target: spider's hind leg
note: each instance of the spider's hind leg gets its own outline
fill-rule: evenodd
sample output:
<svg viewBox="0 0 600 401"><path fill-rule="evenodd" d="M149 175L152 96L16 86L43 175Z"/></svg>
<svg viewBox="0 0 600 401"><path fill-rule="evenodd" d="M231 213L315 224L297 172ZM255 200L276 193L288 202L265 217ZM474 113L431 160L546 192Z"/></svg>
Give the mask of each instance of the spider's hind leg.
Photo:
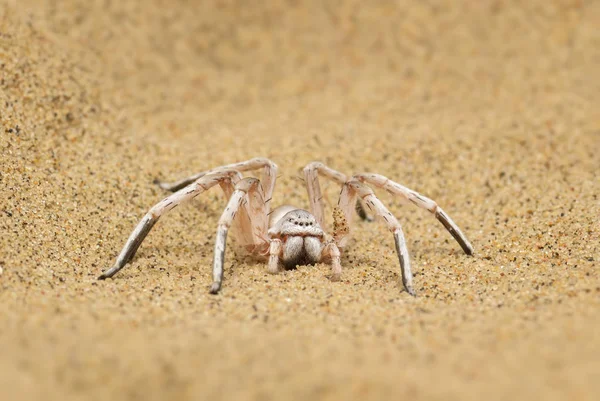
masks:
<svg viewBox="0 0 600 401"><path fill-rule="evenodd" d="M348 177L342 173L327 166L320 162L310 162L303 170L309 198L311 212L315 217L321 226L324 227L324 206L323 197L319 181L319 175L323 176L343 186L348 181ZM357 199L355 206L355 210L357 214L362 220L369 221L373 221L373 217L368 214L361 199Z"/></svg>
<svg viewBox="0 0 600 401"><path fill-rule="evenodd" d="M374 218L368 214L361 200L360 199L356 201L355 208L357 214L361 219L361 220L370 222L374 221Z"/></svg>
<svg viewBox="0 0 600 401"><path fill-rule="evenodd" d="M278 168L276 164L270 160L265 158L255 158L244 161L221 166L205 171L201 172L171 183L167 182L163 182L157 179L153 182L163 189L169 191L173 192L181 189L204 176L208 174L228 170L235 170L239 172L251 171L252 170L263 169L262 177L261 180L264 186L264 194L266 199L270 199L274 189Z"/></svg>
<svg viewBox="0 0 600 401"><path fill-rule="evenodd" d="M184 188L205 175L208 172L200 172L200 173L193 175L171 183L162 181L156 179L152 182L157 185L162 189L171 192L175 192L183 188Z"/></svg>

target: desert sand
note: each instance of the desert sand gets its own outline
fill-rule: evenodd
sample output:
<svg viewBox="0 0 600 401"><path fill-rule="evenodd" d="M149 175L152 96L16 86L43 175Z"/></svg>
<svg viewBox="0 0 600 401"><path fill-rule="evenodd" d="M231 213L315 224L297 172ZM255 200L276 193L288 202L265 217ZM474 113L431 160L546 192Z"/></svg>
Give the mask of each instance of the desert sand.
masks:
<svg viewBox="0 0 600 401"><path fill-rule="evenodd" d="M0 400L401 400L593 400L600 391L600 225L600 29L600 3L592 1L327 2L313 1L59 1L13 0L0 4ZM199 171L258 156L271 158L280 168L273 203L309 207L301 168L316 159L348 174L367 171L383 174L437 201L465 232L476 250L468 257L430 213L383 192L377 192L403 226L413 264L416 298L403 291L392 235L381 222L354 222L352 243L343 251L343 280L331 283L329 265L308 266L270 276L264 264L227 249L224 288L218 296L208 294L217 222L227 200L217 188L164 216L141 246L135 259L113 279L98 281L97 276L112 264L133 228L149 208L167 195L152 180L175 180ZM329 223L340 187L323 181Z"/></svg>

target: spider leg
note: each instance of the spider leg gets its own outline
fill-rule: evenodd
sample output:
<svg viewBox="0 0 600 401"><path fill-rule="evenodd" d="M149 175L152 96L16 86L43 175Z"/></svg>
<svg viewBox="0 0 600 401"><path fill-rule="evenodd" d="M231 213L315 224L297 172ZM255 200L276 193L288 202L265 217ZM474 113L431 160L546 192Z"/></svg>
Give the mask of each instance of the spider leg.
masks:
<svg viewBox="0 0 600 401"><path fill-rule="evenodd" d="M331 168L320 162L311 162L303 170L307 187L311 212L315 217L320 226L324 228L324 208L323 197L319 182L318 176L321 175L343 186L348 181L348 177L342 173ZM366 212L363 204L362 203L362 199L358 199L355 205L355 210L361 219L371 221L372 219Z"/></svg>
<svg viewBox="0 0 600 401"><path fill-rule="evenodd" d="M236 170L240 172L255 170L263 168L263 172L261 180L264 186L264 196L268 203L271 199L275 184L277 173L277 165L270 160L265 158L254 158L249 160L217 167L210 170L204 171L171 183L155 181L162 189L174 192L186 186L207 174L225 170Z"/></svg>
<svg viewBox="0 0 600 401"><path fill-rule="evenodd" d="M362 182L367 183L386 190L393 195L399 195L421 208L425 209L431 212L444 226L459 244L467 255L473 255L473 248L469 241L459 228L453 221L436 202L422 195L391 180L384 176L377 174L365 173L367 174L357 174L352 178Z"/></svg>
<svg viewBox="0 0 600 401"><path fill-rule="evenodd" d="M218 183L229 180L234 179L239 173L233 170L223 171L210 173L202 177L195 182L167 197L150 209L138 224L130 236L120 253L114 265L98 277L98 279L105 279L113 276L119 271L132 259L140 245L161 216L183 203L197 196Z"/></svg>
<svg viewBox="0 0 600 401"><path fill-rule="evenodd" d="M159 179L154 179L153 183L158 185L161 189L166 190L170 192L175 192L187 186L202 177L206 175L209 171L204 171L199 173L198 173L171 183L167 182L160 181Z"/></svg>
<svg viewBox="0 0 600 401"><path fill-rule="evenodd" d="M240 208L232 224L231 231L234 237L243 248L250 247L254 242L254 236L252 227L252 223L247 206L247 202L244 202ZM240 172L235 180L223 181L219 184L225 194L226 198L230 199L234 192L236 186L243 178Z"/></svg>
<svg viewBox="0 0 600 401"><path fill-rule="evenodd" d="M213 264L213 283L210 290L210 294L217 294L221 287L223 279L223 269L226 245L227 234L236 217L236 215L248 205L251 211L261 203L264 207L264 201L262 201L262 188L258 179L249 177L243 179L236 184L235 188L221 217L218 224ZM263 244L268 244L263 236L266 231L266 225L263 229L259 221L256 230L252 232L257 234L257 241L262 241ZM263 215L264 210L257 213ZM255 215L250 211L250 217Z"/></svg>
<svg viewBox="0 0 600 401"><path fill-rule="evenodd" d="M280 262L283 251L282 240L275 238L270 240L268 270L269 273L274 274L278 273L281 269L281 264Z"/></svg>
<svg viewBox="0 0 600 401"><path fill-rule="evenodd" d="M398 221L375 195L370 187L356 180L352 180L345 184L340 197L339 206L342 211L348 220L351 215L351 208L357 197L361 198L369 209L384 220L389 230L393 233L396 249L401 267L402 281L405 288L408 293L414 296L415 294L412 283L412 274L409 255L401 225ZM339 243L343 242L344 236L337 241Z"/></svg>
<svg viewBox="0 0 600 401"><path fill-rule="evenodd" d="M335 242L331 241L326 244L322 249L321 258L326 258L330 259L331 263L332 271L331 281L339 281L341 276L342 271L341 262L341 254L339 249Z"/></svg>
<svg viewBox="0 0 600 401"><path fill-rule="evenodd" d="M368 215L363 204L363 203L362 199L358 199L355 205L355 210L358 215L362 220L371 222L375 219L372 216Z"/></svg>

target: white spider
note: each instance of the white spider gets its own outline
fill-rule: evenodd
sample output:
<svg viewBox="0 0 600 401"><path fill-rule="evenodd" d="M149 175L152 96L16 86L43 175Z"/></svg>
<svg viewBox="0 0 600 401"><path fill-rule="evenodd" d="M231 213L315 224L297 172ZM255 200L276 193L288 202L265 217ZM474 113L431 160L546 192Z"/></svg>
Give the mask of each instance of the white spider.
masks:
<svg viewBox="0 0 600 401"><path fill-rule="evenodd" d="M277 166L270 160L263 158L255 158L247 161L223 166L197 174L174 183L158 183L161 188L175 192L151 208L133 231L113 266L98 278L105 279L111 277L124 267L133 257L141 243L161 216L181 204L194 198L218 183L228 198L228 203L218 223L213 266L213 283L209 292L216 294L221 288L223 277L223 268L227 234L231 227L240 245L249 253L256 256L268 257L268 272L276 273L283 269L293 269L298 265L308 265L324 261L330 262L332 266L332 281L338 281L341 275L340 252L348 238L350 224L354 208L363 219L368 219L366 209L383 219L394 237L400 264L403 284L408 293L414 295L409 256L401 226L397 220L376 196L368 184L404 198L434 214L460 245L467 255L474 253L471 244L452 220L435 202L381 175L368 173L355 175L350 178L318 162L312 162L303 169L310 202L310 212L290 206L281 206L271 211L270 204L276 180ZM334 210L334 231L332 236L325 234L323 215L324 206L318 178L319 174L336 182L342 186L338 205ZM262 180L242 176L241 172L263 168Z"/></svg>

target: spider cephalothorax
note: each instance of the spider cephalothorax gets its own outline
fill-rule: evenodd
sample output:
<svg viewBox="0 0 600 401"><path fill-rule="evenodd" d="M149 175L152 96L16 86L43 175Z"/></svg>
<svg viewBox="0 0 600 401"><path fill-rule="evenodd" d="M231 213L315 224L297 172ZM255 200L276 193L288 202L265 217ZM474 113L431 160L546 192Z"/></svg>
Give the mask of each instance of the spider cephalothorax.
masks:
<svg viewBox="0 0 600 401"><path fill-rule="evenodd" d="M180 204L193 198L217 184L222 188L229 200L218 224L213 265L213 282L210 292L214 294L220 291L223 278L223 269L226 240L230 228L244 250L256 255L269 255L268 268L269 273L276 273L282 269L293 269L298 265L305 265L326 261L332 264L332 280L339 280L341 274L340 249L346 243L354 210L364 219L370 219L367 210L385 221L388 228L393 234L401 268L402 280L405 289L413 296L412 275L408 253L401 225L376 196L367 184L384 189L393 194L398 195L433 213L460 245L466 254L472 255L473 249L471 244L452 220L434 201L378 174L359 174L349 177L318 162L311 163L303 169L310 202L310 212L287 205L270 210L270 202L275 185L277 166L268 159L256 158L243 162L224 166L203 172L171 184L159 183L161 188L175 192L151 208L133 231L117 259L114 266L102 274L99 279L111 277L124 267L132 258L143 240L160 217ZM338 204L334 211L334 236L327 235L324 229L323 210L324 206L318 178L320 174L340 184L342 188ZM241 172L263 168L262 180L242 176Z"/></svg>
<svg viewBox="0 0 600 401"><path fill-rule="evenodd" d="M298 265L311 265L320 261L325 234L316 220L309 212L301 209L292 209L284 215L269 229L268 234L271 239L277 238L283 242L283 250L281 261L286 270L294 269ZM280 208L288 209L287 205Z"/></svg>

